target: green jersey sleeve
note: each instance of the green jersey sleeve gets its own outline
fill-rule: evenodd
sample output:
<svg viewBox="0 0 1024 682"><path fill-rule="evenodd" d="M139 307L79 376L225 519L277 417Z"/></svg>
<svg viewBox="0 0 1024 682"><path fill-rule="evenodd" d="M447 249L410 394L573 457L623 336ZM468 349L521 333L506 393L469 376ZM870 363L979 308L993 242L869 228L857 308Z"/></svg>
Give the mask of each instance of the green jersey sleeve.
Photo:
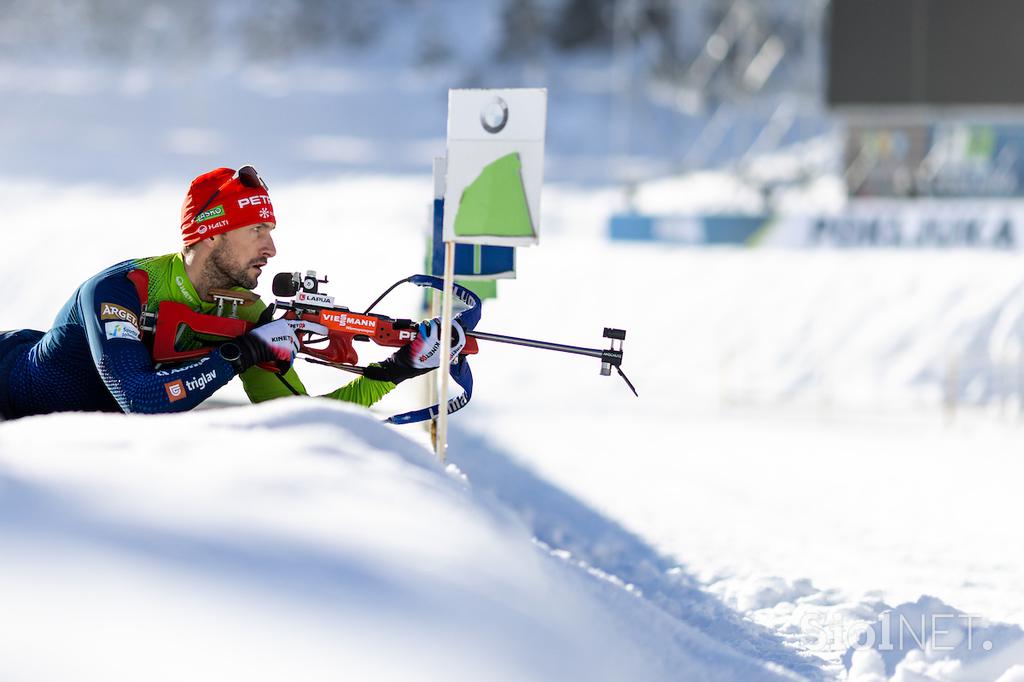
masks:
<svg viewBox="0 0 1024 682"><path fill-rule="evenodd" d="M396 387L394 383L359 377L348 384L320 397L328 398L358 404L368 408ZM276 398L294 395L292 391L273 373L258 367L252 367L241 375L243 386L251 402L257 403ZM284 381L294 388L299 395L308 395L307 391L294 369L290 368L283 376Z"/></svg>
<svg viewBox="0 0 1024 682"><path fill-rule="evenodd" d="M281 378L300 395L308 395L306 389L294 368L290 368L284 375L278 375L255 365L244 372L240 376L245 391L251 402L257 403L276 398L295 395L283 382Z"/></svg>
<svg viewBox="0 0 1024 682"><path fill-rule="evenodd" d="M360 377L344 386L323 396L329 398L358 404L368 407L375 403L396 387L394 383L386 381L375 380L364 377Z"/></svg>

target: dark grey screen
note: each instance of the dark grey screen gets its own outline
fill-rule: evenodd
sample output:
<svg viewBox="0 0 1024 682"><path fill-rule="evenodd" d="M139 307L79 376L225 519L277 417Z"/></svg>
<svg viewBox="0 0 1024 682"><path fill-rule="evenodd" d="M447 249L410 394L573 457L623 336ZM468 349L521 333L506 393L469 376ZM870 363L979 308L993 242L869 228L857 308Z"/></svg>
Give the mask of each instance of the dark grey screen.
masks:
<svg viewBox="0 0 1024 682"><path fill-rule="evenodd" d="M828 101L834 105L894 104L972 105L1024 103L1024 3L1020 0L832 0L829 21L829 68Z"/></svg>

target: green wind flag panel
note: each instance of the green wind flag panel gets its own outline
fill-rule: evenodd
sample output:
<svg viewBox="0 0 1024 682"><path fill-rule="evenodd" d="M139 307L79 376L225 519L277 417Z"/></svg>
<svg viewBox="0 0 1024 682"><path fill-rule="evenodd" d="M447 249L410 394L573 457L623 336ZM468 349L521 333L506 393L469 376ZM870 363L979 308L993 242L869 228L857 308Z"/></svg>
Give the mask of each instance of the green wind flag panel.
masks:
<svg viewBox="0 0 1024 682"><path fill-rule="evenodd" d="M456 283L476 293L482 300L487 299L497 299L497 281L492 279L490 280L456 280Z"/></svg>
<svg viewBox="0 0 1024 682"><path fill-rule="evenodd" d="M518 153L510 153L484 166L477 178L465 188L460 199L454 227L456 237L477 236L487 236L521 238L536 238L536 232L532 222L521 175L521 161Z"/></svg>

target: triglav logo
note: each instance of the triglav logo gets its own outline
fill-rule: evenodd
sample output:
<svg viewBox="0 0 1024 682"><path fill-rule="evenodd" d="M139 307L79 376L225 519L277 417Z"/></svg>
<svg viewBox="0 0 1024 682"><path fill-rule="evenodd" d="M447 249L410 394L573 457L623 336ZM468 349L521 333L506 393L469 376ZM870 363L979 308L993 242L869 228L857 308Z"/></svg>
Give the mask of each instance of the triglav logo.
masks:
<svg viewBox="0 0 1024 682"><path fill-rule="evenodd" d="M203 390L207 385L211 384L217 375L215 370L214 370L199 375L199 376L191 380L185 380L185 386L190 390L194 391L199 390Z"/></svg>
<svg viewBox="0 0 1024 682"><path fill-rule="evenodd" d="M170 402L175 402L183 399L187 397L187 392L183 383L180 379L163 384Z"/></svg>

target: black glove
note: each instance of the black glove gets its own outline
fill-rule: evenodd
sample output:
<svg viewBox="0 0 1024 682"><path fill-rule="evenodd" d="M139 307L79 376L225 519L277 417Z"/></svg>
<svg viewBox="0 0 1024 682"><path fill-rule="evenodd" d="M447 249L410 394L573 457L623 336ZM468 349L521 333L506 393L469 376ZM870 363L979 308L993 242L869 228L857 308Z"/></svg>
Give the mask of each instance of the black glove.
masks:
<svg viewBox="0 0 1024 682"><path fill-rule="evenodd" d="M301 320L288 320L282 318L257 327L243 336L221 345L220 350L221 356L235 367L237 373L241 373L256 364L273 364L281 374L289 369L300 347L297 331L301 330L326 335L328 330L321 325Z"/></svg>
<svg viewBox="0 0 1024 682"><path fill-rule="evenodd" d="M434 368L415 368L407 365L400 355L401 349L383 362L370 364L365 368L363 376L373 380L388 381L396 385L407 379L413 378L429 372Z"/></svg>
<svg viewBox="0 0 1024 682"><path fill-rule="evenodd" d="M287 367L282 368L277 359L273 357L269 348L247 334L220 345L219 350L221 356L233 366L237 374L241 374L254 365L274 362L279 371L287 371Z"/></svg>
<svg viewBox="0 0 1024 682"><path fill-rule="evenodd" d="M436 318L419 323L416 338L403 346L391 356L382 362L368 365L363 375L371 379L387 381L397 384L403 381L426 373L440 365L440 320ZM464 330L458 322L452 321L452 336L451 357L456 358L465 345L466 338Z"/></svg>

